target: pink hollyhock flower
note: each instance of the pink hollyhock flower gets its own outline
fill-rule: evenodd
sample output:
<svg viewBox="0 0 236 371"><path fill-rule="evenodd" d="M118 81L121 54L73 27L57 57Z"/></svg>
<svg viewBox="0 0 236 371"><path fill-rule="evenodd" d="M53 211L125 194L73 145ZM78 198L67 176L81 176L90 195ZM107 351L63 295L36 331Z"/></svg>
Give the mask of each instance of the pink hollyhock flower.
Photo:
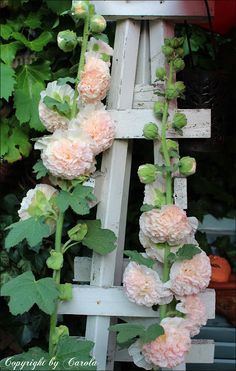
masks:
<svg viewBox="0 0 236 371"><path fill-rule="evenodd" d="M161 243L168 242L169 245L177 245L185 243L188 238L194 235L197 227L197 222L196 218L188 218L185 212L176 205L166 205L161 207L161 209L154 209L150 211L143 213L140 218L140 228L144 235L149 238L155 243Z"/></svg>
<svg viewBox="0 0 236 371"><path fill-rule="evenodd" d="M147 362L160 367L166 367L171 368L176 366L184 362L185 357L191 346L191 342L190 335L189 331L184 327L184 319L177 317L172 318L166 318L161 321L160 325L164 328L165 334L159 337L155 340L142 346L142 352Z"/></svg>
<svg viewBox="0 0 236 371"><path fill-rule="evenodd" d="M38 140L35 145L35 149L41 149L41 157L44 165L50 172L54 176L66 179L75 179L84 175L88 176L96 170L95 165L94 153L93 153L91 141L80 130L69 130L64 131L62 130L57 130L50 136L44 137Z"/></svg>
<svg viewBox="0 0 236 371"><path fill-rule="evenodd" d="M94 143L94 151L95 155L100 153L111 147L115 137L115 128L114 123L109 113L105 109L104 105L100 103L101 104L95 105L88 105L83 108L77 116L76 120L73 121L72 125L79 127L91 138Z"/></svg>
<svg viewBox="0 0 236 371"><path fill-rule="evenodd" d="M87 51L85 55L86 59L86 61L91 57L102 59L104 55L109 57L111 56L113 56L113 48L112 48L105 42L101 40L98 40L93 37L91 37L89 43L88 41ZM108 58L108 61L106 62L110 67L110 58Z"/></svg>
<svg viewBox="0 0 236 371"><path fill-rule="evenodd" d="M41 121L45 127L48 131L53 132L57 129L67 129L69 124L69 120L67 116L62 115L54 109L49 109L43 101L46 96L55 99L59 102L63 103L66 102L71 108L73 103L74 91L68 84L62 85L58 85L56 80L48 84L46 89L40 93L41 98L39 104L39 116Z"/></svg>
<svg viewBox="0 0 236 371"><path fill-rule="evenodd" d="M172 291L177 295L182 296L196 294L203 290L208 286L211 276L211 267L210 260L203 250L200 254L196 254L191 260L178 261L173 264L170 271L170 277L169 286Z"/></svg>
<svg viewBox="0 0 236 371"><path fill-rule="evenodd" d="M186 314L185 321L185 328L187 328L190 332L190 336L192 337L198 334L200 331L201 326L202 326L206 325L207 321L206 308L205 306L198 295L188 295L190 296L181 297L177 297L178 300L182 301L176 305L176 309L181 312L185 314Z"/></svg>
<svg viewBox="0 0 236 371"><path fill-rule="evenodd" d="M173 297L170 290L166 289L165 285L161 281L157 272L145 266L136 263L132 261L129 263L124 272L123 279L123 283L125 291L130 301L134 302L139 305L144 305L150 307L155 304L165 304L170 303Z"/></svg>
<svg viewBox="0 0 236 371"><path fill-rule="evenodd" d="M105 98L110 85L110 81L111 79L108 65L103 60L93 57L89 57L85 66L84 71L81 72L81 80L78 86L78 90L80 95L80 99L87 104L92 103L92 104L102 100Z"/></svg>

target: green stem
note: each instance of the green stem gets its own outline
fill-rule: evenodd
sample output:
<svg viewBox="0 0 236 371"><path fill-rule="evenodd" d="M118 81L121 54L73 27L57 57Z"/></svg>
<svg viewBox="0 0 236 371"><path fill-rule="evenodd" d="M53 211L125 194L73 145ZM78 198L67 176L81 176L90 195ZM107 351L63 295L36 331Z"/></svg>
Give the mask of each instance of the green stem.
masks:
<svg viewBox="0 0 236 371"><path fill-rule="evenodd" d="M161 141L165 166L170 167L171 163L170 161L170 157L167 146L166 137L167 125L169 105L169 102L166 98L163 115L162 123ZM167 282L169 279L170 265L168 260L168 256L170 252L170 247L167 243L164 252L164 258L163 277L162 279L163 283ZM172 189L172 179L170 170L166 170L166 198L167 204L173 204ZM173 64L171 60L170 64L169 75L167 86L172 83L173 77ZM167 309L167 305L160 305L160 315L161 321L166 315Z"/></svg>
<svg viewBox="0 0 236 371"><path fill-rule="evenodd" d="M73 99L73 104L71 112L71 119L72 119L76 116L77 112L77 102L78 96L79 96L77 87L80 80L80 76L85 64L85 55L87 48L89 33L89 17L86 17L84 21L83 38L81 47L81 51L79 64L76 82L74 98Z"/></svg>
<svg viewBox="0 0 236 371"><path fill-rule="evenodd" d="M57 300L53 314L51 315L50 322L49 343L49 353L51 357L54 355L54 348L52 340L53 340L53 334L54 334L57 322L58 302L58 298ZM64 213L60 212L57 221L56 229L55 242L55 251L60 252L62 252L62 246L61 242L62 232L64 217ZM61 270L54 270L53 273L53 278L57 286L60 284L60 278Z"/></svg>

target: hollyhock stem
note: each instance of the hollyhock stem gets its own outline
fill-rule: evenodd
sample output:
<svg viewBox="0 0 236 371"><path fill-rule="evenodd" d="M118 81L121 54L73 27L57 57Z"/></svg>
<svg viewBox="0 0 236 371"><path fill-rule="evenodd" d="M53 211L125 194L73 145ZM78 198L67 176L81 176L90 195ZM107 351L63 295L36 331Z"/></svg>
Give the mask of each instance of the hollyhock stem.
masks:
<svg viewBox="0 0 236 371"><path fill-rule="evenodd" d="M50 318L50 322L49 341L49 353L51 357L54 355L53 336L56 326L57 322L58 302L58 298L57 300L54 311ZM55 243L55 251L58 252L62 252L62 245L61 241L63 224L64 218L64 213L60 212L58 217L56 226ZM60 280L61 270L54 270L53 273L53 280L55 281L56 285L60 285Z"/></svg>
<svg viewBox="0 0 236 371"><path fill-rule="evenodd" d="M76 82L75 91L74 95L73 104L71 112L71 117L72 119L76 116L77 112L77 100L79 95L78 92L77 87L78 83L80 80L80 75L84 67L85 63L85 55L87 48L89 33L89 17L86 17L84 21L83 38L81 47L81 51L79 64Z"/></svg>
<svg viewBox="0 0 236 371"><path fill-rule="evenodd" d="M163 154L164 159L166 168L171 166L170 157L167 146L166 137L167 123L169 106L169 102L166 98L164 109L162 120L162 126L161 139ZM164 252L164 259L163 276L162 280L165 284L169 279L170 265L168 260L168 256L170 252L170 248L167 243ZM173 204L172 189L172 179L170 170L166 170L166 200L167 204ZM160 306L160 315L161 321L166 315L167 309L167 305L165 304ZM167 86L172 83L173 75L173 64L171 60L169 71L169 76Z"/></svg>

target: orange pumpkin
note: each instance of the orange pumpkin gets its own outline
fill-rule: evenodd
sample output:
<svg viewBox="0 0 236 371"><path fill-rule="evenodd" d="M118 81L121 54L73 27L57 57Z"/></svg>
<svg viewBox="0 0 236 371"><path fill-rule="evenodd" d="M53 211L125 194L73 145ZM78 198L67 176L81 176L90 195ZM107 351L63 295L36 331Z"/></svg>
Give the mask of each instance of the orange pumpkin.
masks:
<svg viewBox="0 0 236 371"><path fill-rule="evenodd" d="M212 269L211 280L213 282L228 282L231 272L231 267L227 259L223 258L219 256L213 255L211 255L209 256Z"/></svg>

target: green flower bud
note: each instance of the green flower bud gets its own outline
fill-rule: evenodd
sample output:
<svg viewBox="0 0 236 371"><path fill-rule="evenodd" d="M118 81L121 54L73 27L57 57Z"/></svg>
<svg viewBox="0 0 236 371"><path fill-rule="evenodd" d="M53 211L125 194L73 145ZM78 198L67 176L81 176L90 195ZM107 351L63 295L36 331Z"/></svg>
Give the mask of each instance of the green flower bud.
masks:
<svg viewBox="0 0 236 371"><path fill-rule="evenodd" d="M148 184L154 182L156 179L157 173L157 169L155 165L151 164L147 164L139 166L138 171L138 175L141 183Z"/></svg>
<svg viewBox="0 0 236 371"><path fill-rule="evenodd" d="M184 83L181 81L177 81L175 84L175 86L179 94L180 94L184 93L186 88Z"/></svg>
<svg viewBox="0 0 236 371"><path fill-rule="evenodd" d="M150 140L154 140L159 138L158 129L157 125L154 123L151 122L146 124L145 125L143 129L143 134L145 138Z"/></svg>
<svg viewBox="0 0 236 371"><path fill-rule="evenodd" d="M70 52L76 47L78 42L76 33L72 31L68 30L66 30L58 33L57 38L58 47L65 52Z"/></svg>
<svg viewBox="0 0 236 371"><path fill-rule="evenodd" d="M185 68L185 64L183 59L179 58L176 58L173 63L174 70L178 72L179 71L183 70Z"/></svg>
<svg viewBox="0 0 236 371"><path fill-rule="evenodd" d="M70 301L72 298L72 284L70 283L66 283L64 284L60 284L58 288L59 288L59 299L65 301Z"/></svg>
<svg viewBox="0 0 236 371"><path fill-rule="evenodd" d="M184 49L182 48L177 48L176 51L176 55L181 58L184 57Z"/></svg>
<svg viewBox="0 0 236 371"><path fill-rule="evenodd" d="M167 149L169 153L172 152L177 152L178 154L179 148L178 142L175 141L170 139L169 139L166 140ZM163 148L161 143L160 147L160 151L163 155Z"/></svg>
<svg viewBox="0 0 236 371"><path fill-rule="evenodd" d="M161 119L164 111L165 103L166 102L161 101L157 101L156 103L155 101L154 108L154 112L157 117L157 118Z"/></svg>
<svg viewBox="0 0 236 371"><path fill-rule="evenodd" d="M106 21L104 17L100 15L95 15L91 17L90 22L90 28L93 33L102 33L106 28Z"/></svg>
<svg viewBox="0 0 236 371"><path fill-rule="evenodd" d="M89 7L87 2L86 1L82 1L74 0L72 2L72 9L71 7L72 15L74 16L78 19L84 18L89 15Z"/></svg>
<svg viewBox="0 0 236 371"><path fill-rule="evenodd" d="M155 194L153 202L154 206L160 208L161 206L166 204L166 197L165 193L164 193L157 189L155 189Z"/></svg>
<svg viewBox="0 0 236 371"><path fill-rule="evenodd" d="M166 45L162 46L162 50L163 54L167 57L172 57L174 52L174 50L172 47L168 46L164 46Z"/></svg>
<svg viewBox="0 0 236 371"><path fill-rule="evenodd" d="M188 156L186 157L182 157L179 162L179 170L181 174L185 176L189 176L195 173L196 171L196 162L195 158L193 158Z"/></svg>
<svg viewBox="0 0 236 371"><path fill-rule="evenodd" d="M74 227L68 231L68 235L71 240L74 241L82 241L87 233L88 229L86 224L84 223L82 224L78 224Z"/></svg>
<svg viewBox="0 0 236 371"><path fill-rule="evenodd" d="M164 41L164 45L167 46L171 46L171 39L169 38L165 38Z"/></svg>
<svg viewBox="0 0 236 371"><path fill-rule="evenodd" d="M52 342L55 346L57 344L60 338L61 337L65 336L69 336L69 328L68 330L67 326L61 325L57 327L56 327L52 336Z"/></svg>
<svg viewBox="0 0 236 371"><path fill-rule="evenodd" d="M181 129L187 125L187 120L186 115L182 113L176 112L173 118L172 127L175 129Z"/></svg>
<svg viewBox="0 0 236 371"><path fill-rule="evenodd" d="M175 99L180 96L182 95L185 90L185 86L183 82L181 81L179 81L173 84L169 84L166 89L166 98L169 100Z"/></svg>
<svg viewBox="0 0 236 371"><path fill-rule="evenodd" d="M170 46L175 49L179 47L183 44L184 40L184 38L182 37L179 38L175 37L173 38L171 38L170 41Z"/></svg>
<svg viewBox="0 0 236 371"><path fill-rule="evenodd" d="M158 80L163 81L165 80L166 76L166 71L164 67L158 67L156 70L156 76Z"/></svg>
<svg viewBox="0 0 236 371"><path fill-rule="evenodd" d="M56 252L56 251L52 249L50 252L50 256L47 260L46 263L48 267L49 268L55 270L60 270L62 268L63 264L63 254L60 252Z"/></svg>

